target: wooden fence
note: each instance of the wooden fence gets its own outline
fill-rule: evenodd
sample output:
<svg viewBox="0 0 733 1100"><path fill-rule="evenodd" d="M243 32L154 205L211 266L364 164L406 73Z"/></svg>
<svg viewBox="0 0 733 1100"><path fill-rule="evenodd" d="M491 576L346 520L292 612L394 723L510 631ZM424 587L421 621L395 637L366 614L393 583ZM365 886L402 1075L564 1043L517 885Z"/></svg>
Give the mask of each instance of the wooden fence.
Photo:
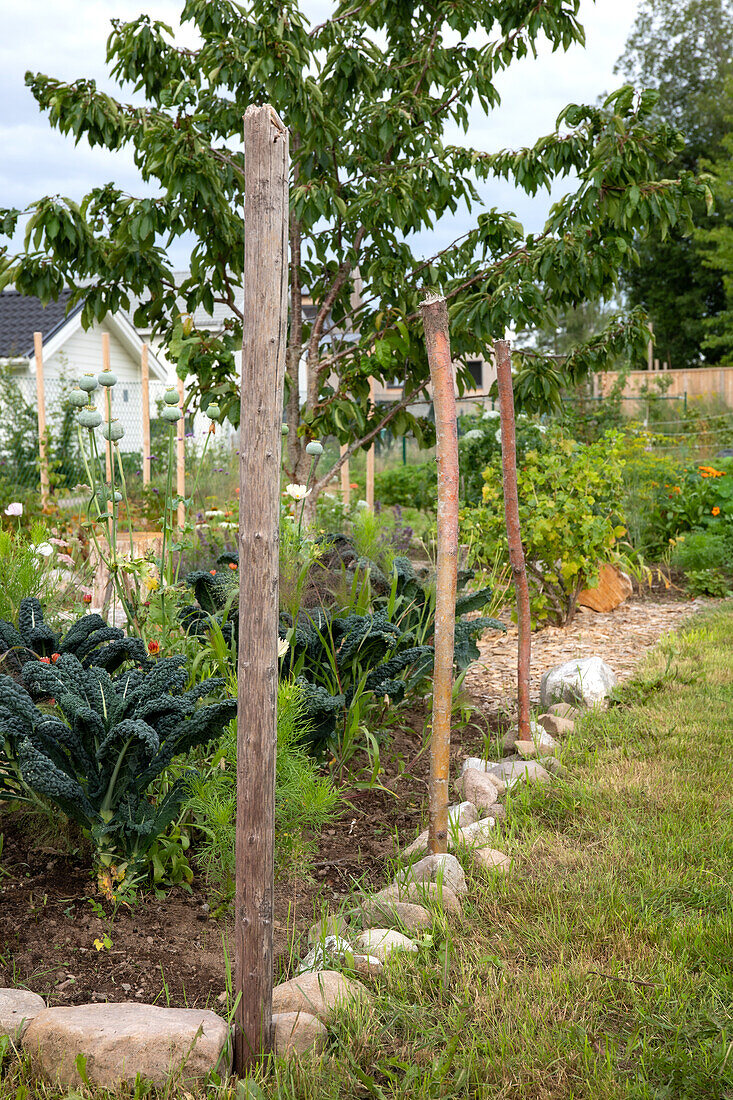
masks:
<svg viewBox="0 0 733 1100"><path fill-rule="evenodd" d="M650 393L658 392L670 397L685 398L690 401L696 398L711 398L716 397L733 409L733 366L651 371L634 371L629 374L623 392L624 397L633 398L647 387ZM616 372L599 373L594 376L594 397L607 396L616 384L618 376Z"/></svg>

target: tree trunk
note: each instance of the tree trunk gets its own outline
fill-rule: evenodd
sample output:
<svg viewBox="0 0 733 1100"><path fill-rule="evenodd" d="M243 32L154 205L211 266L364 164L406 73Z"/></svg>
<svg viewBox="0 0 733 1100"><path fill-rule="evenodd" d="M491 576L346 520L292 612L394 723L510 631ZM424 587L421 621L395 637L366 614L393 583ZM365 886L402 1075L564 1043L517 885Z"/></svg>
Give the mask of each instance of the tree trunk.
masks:
<svg viewBox="0 0 733 1100"><path fill-rule="evenodd" d="M271 106L248 107L244 120L245 168L245 208L244 321L241 390L240 465L238 720L235 898L235 991L239 996L235 1014L234 1067L240 1073L272 1046L274 814L277 729L278 560L283 392L287 314L288 203L288 133Z"/></svg>
<svg viewBox="0 0 733 1100"><path fill-rule="evenodd" d="M501 440L504 501L510 563L516 592L518 625L518 720L519 740L531 740L529 687L529 678L531 647L531 623L529 593L520 526L517 483L515 423L510 346L505 340L497 340L494 345L501 418Z"/></svg>
<svg viewBox="0 0 733 1100"><path fill-rule="evenodd" d="M450 350L448 313L445 298L431 295L421 305L433 393L436 427L436 443L438 474L437 527L437 561L435 609L433 697L429 801L429 848L432 853L447 852L451 724L457 576L459 472L455 388Z"/></svg>

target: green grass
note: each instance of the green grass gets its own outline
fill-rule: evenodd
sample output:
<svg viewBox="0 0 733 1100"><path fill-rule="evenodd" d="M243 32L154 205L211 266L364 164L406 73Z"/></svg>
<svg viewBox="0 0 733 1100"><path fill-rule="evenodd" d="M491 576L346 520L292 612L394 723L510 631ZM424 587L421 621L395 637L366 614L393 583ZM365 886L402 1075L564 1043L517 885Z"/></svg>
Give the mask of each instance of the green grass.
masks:
<svg viewBox="0 0 733 1100"><path fill-rule="evenodd" d="M375 985L372 1006L343 1013L331 1029L329 1050L319 1059L264 1067L246 1090L223 1089L216 1094L258 1100L477 1098L500 1100L579 1098L646 1100L713 1100L733 1097L733 806L733 609L730 605L664 641L608 713L586 718L563 755L569 778L515 795L501 846L515 861L506 878L472 878L462 920L436 926L433 943L422 946L420 957L391 966ZM33 1084L20 1066L6 1068L5 1096L25 1082L34 1096ZM40 1086L36 1095L55 1099L62 1094ZM173 1085L167 1096L184 1095Z"/></svg>

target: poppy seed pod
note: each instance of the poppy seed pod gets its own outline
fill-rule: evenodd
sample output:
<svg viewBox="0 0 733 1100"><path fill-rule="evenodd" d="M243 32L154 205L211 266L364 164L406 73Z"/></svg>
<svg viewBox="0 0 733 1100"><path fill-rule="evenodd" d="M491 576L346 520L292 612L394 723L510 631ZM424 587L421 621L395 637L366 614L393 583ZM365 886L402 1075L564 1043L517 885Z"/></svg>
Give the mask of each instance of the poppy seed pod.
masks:
<svg viewBox="0 0 733 1100"><path fill-rule="evenodd" d="M168 405L161 410L161 418L172 424L176 422L182 418L183 414L179 408L171 405Z"/></svg>
<svg viewBox="0 0 733 1100"><path fill-rule="evenodd" d="M281 430L283 436L287 436L289 433L289 426L286 424L282 424Z"/></svg>
<svg viewBox="0 0 733 1100"><path fill-rule="evenodd" d="M96 376L89 374L84 374L78 381L78 385L81 390L91 394L98 386L98 382Z"/></svg>
<svg viewBox="0 0 733 1100"><path fill-rule="evenodd" d="M306 446L306 453L312 456L320 456L323 452L323 447L321 443L317 441L310 441Z"/></svg>
<svg viewBox="0 0 733 1100"><path fill-rule="evenodd" d="M68 400L71 405L78 408L83 408L88 402L88 394L81 389L76 389L71 392L68 397Z"/></svg>
<svg viewBox="0 0 733 1100"><path fill-rule="evenodd" d="M117 381L117 376L110 370L103 370L98 376L98 381L100 385L107 387L111 387L115 385Z"/></svg>
<svg viewBox="0 0 733 1100"><path fill-rule="evenodd" d="M91 429L95 428L102 423L102 416L92 404L81 410L78 419L79 424L84 427Z"/></svg>
<svg viewBox="0 0 733 1100"><path fill-rule="evenodd" d="M123 425L117 420L114 420L109 423L104 423L102 430L102 434L105 439L113 441L118 441L124 436L125 432Z"/></svg>
<svg viewBox="0 0 733 1100"><path fill-rule="evenodd" d="M218 420L221 414L221 410L219 405L215 403L211 403L207 406L206 413L209 419L214 420Z"/></svg>
<svg viewBox="0 0 733 1100"><path fill-rule="evenodd" d="M170 388L165 391L163 398L165 404L172 406L178 404L179 400L179 396L178 391L174 388Z"/></svg>

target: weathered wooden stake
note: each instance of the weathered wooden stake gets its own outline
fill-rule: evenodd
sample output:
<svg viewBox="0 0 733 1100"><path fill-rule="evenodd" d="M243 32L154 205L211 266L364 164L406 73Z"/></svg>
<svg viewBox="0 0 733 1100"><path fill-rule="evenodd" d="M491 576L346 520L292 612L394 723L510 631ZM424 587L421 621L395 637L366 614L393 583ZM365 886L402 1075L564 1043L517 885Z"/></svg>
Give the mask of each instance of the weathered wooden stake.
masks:
<svg viewBox="0 0 733 1100"><path fill-rule="evenodd" d="M438 475L436 600L435 610L433 696L429 802L429 848L432 853L447 852L450 749L458 546L458 510L459 476L455 386L450 350L448 313L445 297L430 294L421 306L432 386L436 425L436 444Z"/></svg>
<svg viewBox="0 0 733 1100"><path fill-rule="evenodd" d="M366 473L365 498L369 508L373 510L374 506L375 457L375 446L373 442L369 447L366 453ZM369 396L371 408L374 402L374 379L370 377L369 384Z"/></svg>
<svg viewBox="0 0 733 1100"><path fill-rule="evenodd" d="M350 477L349 460L347 459L343 464L340 471L340 482L343 504L348 506L350 502L350 495L351 491L350 484ZM348 448L346 443L340 446L340 453L342 456Z"/></svg>
<svg viewBox="0 0 733 1100"><path fill-rule="evenodd" d="M496 340L494 347L500 408L501 440L504 501L510 563L516 592L518 625L518 720L519 740L531 740L529 685L531 646L531 623L529 593L524 553L521 538L517 481L515 424L510 345L505 340Z"/></svg>
<svg viewBox="0 0 733 1100"><path fill-rule="evenodd" d="M178 421L177 444L177 495L181 498L185 497L185 416ZM178 503L177 518L178 527L183 530L185 523L185 507L184 503ZM183 380L179 378L177 384L180 407L183 412L184 405L184 385Z"/></svg>
<svg viewBox="0 0 733 1100"><path fill-rule="evenodd" d="M104 332L101 336L102 358L102 368L106 371L111 370L110 349L110 338L108 333ZM104 405L102 412L105 421L109 423L112 418L111 404L112 400L112 389L105 387L101 395ZM105 447L105 475L107 484L111 484L112 470L112 441L107 441ZM108 511L113 511L111 499L108 503Z"/></svg>
<svg viewBox="0 0 733 1100"><path fill-rule="evenodd" d="M49 472L46 427L45 394L43 357L43 338L41 332L34 332L34 350L36 373L36 385L38 414L39 458L42 507L47 507L49 502Z"/></svg>
<svg viewBox="0 0 733 1100"><path fill-rule="evenodd" d="M281 446L287 310L288 209L289 134L271 106L249 107L244 117L245 180L244 239L244 306L240 436L240 465L238 719L235 917L235 990L240 996L235 1015L235 1068L239 1073L272 1046L274 813L277 724L278 565Z"/></svg>
<svg viewBox="0 0 733 1100"><path fill-rule="evenodd" d="M149 386L149 354L148 345L143 343L141 353L141 394L142 416L142 473L144 486L150 484L151 474L151 457Z"/></svg>

